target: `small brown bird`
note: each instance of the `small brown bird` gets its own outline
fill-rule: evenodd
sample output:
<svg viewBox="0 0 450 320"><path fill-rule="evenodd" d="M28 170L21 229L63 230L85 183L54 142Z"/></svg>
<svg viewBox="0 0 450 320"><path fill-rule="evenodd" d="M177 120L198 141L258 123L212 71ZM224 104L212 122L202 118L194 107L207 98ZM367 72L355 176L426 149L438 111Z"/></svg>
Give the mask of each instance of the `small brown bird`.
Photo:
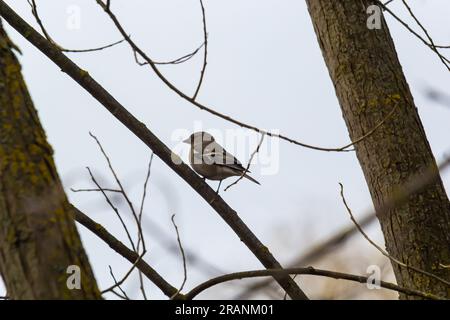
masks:
<svg viewBox="0 0 450 320"><path fill-rule="evenodd" d="M219 186L217 190L219 190L222 180L234 176L240 176L246 171L239 160L229 153L221 146L216 142L213 136L206 132L197 132L192 134L185 140L182 142L190 144L191 147L189 156L190 164L195 171L205 179L214 180L219 180ZM248 175L247 176L248 169L244 175L244 177L259 185L260 183Z"/></svg>

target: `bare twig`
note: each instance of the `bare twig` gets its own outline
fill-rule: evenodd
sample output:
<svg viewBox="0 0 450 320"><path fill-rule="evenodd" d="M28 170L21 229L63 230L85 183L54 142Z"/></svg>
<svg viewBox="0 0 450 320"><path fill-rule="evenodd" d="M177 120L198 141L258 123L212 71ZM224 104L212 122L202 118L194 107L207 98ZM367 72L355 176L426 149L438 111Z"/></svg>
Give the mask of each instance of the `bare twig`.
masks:
<svg viewBox="0 0 450 320"><path fill-rule="evenodd" d="M146 247L141 224L139 219L138 214L135 209L133 204L129 198L118 176L113 167L110 159L97 137L90 132L90 136L94 139L107 162L109 168L120 190L130 209L132 215L135 221L138 231L138 242L142 242L143 251L146 251ZM136 248L135 252L138 252L137 246Z"/></svg>
<svg viewBox="0 0 450 320"><path fill-rule="evenodd" d="M138 239L137 247L137 251L139 251L139 248L142 241L143 247L145 247L145 242L144 235L142 232L142 218L144 205L147 193L147 186L149 181L153 159L154 154L152 153L149 161L147 173L143 189L143 194L139 211L138 216L138 223L140 227L141 236ZM147 300L147 296L145 290L145 288L141 271L139 271L139 275L140 289L143 296L144 300Z"/></svg>
<svg viewBox="0 0 450 320"><path fill-rule="evenodd" d="M447 68L450 72L450 68L448 64L449 61L438 51L436 46L433 40L427 30L413 12L411 8L407 3L405 0L402 0L402 2L408 11L411 16L422 30L426 36L429 42L429 47L437 54L441 61Z"/></svg>
<svg viewBox="0 0 450 320"><path fill-rule="evenodd" d="M139 256L133 264L132 266L122 278L120 281L116 281L116 279L113 280L115 280L115 284L102 291L101 293L104 294L110 291L111 291L117 287L122 291L122 290L120 287L126 280L131 274L134 270L136 266L146 253L144 250L140 256L139 254ZM110 272L112 270L110 265Z"/></svg>
<svg viewBox="0 0 450 320"><path fill-rule="evenodd" d="M139 276L140 290L142 294L144 300L147 300L147 296L144 284L143 274L139 269L138 276Z"/></svg>
<svg viewBox="0 0 450 320"><path fill-rule="evenodd" d="M111 266L109 266L109 268L110 274L113 279L115 284L113 288L112 288L113 290L116 286L119 289L123 296L126 300L130 300L128 296L125 291L121 288L121 284L123 283L119 283L114 275L113 271Z"/></svg>
<svg viewBox="0 0 450 320"><path fill-rule="evenodd" d="M47 31L38 13L37 6L37 4L35 0L27 0L29 4L31 7L32 13L41 30L45 37L63 52L72 53L85 53L99 51L115 46L125 41L125 39L120 40L110 44L105 45L100 47L87 49L68 49L61 46L56 42L54 41Z"/></svg>
<svg viewBox="0 0 450 320"><path fill-rule="evenodd" d="M145 220L145 216L142 221L143 225L143 229L150 235L152 236L154 242L156 242L171 253L175 255L179 253L179 249L178 244L172 243L172 236L165 232L162 228L158 227L158 224L146 219ZM226 272L214 264L215 263L204 258L195 250L189 250L189 248L184 245L184 249L186 257L186 263L190 265L199 269L202 273L213 276L219 274L226 273Z"/></svg>
<svg viewBox="0 0 450 320"><path fill-rule="evenodd" d="M201 87L206 69L207 64L208 44L208 35L206 21L206 15L203 0L200 0L200 4L202 12L203 31L204 35L204 55L203 64L198 84L194 94L192 98L195 101L197 97Z"/></svg>
<svg viewBox="0 0 450 320"><path fill-rule="evenodd" d="M145 200L147 186L150 175L152 161L153 157L153 152L150 160L146 177L144 184L144 190L139 213L137 213L135 209L133 204L129 198L112 164L110 159L98 138L90 132L90 136L95 140L100 150L107 162L109 168L112 173L121 193L129 207L136 224L138 232L137 237L137 244L135 248L133 244L133 248L138 255L140 250L140 246L142 243L142 252L139 257L139 261L144 256L146 252L146 248L144 236L142 229L142 218L143 208ZM146 294L142 276L141 272L139 270L139 275L140 289L145 300L146 298ZM119 283L123 283L134 270L135 266L138 261L136 261L133 265L129 271ZM116 287L114 286L108 289L109 290L113 289Z"/></svg>
<svg viewBox="0 0 450 320"><path fill-rule="evenodd" d="M113 210L118 218L127 236L134 251L136 251L136 248L133 240L127 226L122 218L120 213L119 211L114 205L111 201L106 193L99 184L95 178L92 172L89 167L86 167L89 173L92 180L104 197L106 201Z"/></svg>
<svg viewBox="0 0 450 320"><path fill-rule="evenodd" d="M121 190L114 189L110 188L104 188L100 189L96 188L80 189L78 189L70 188L71 191L75 193L80 192L99 192L103 190L104 191L117 193L121 193Z"/></svg>
<svg viewBox="0 0 450 320"><path fill-rule="evenodd" d="M194 57L200 50L204 45L205 47L205 42L204 42L192 52L185 55L181 57L177 58L173 60L167 61L155 61L153 62L157 65L175 65L184 63L188 61ZM142 63L137 60L136 61L139 65L143 66L148 64L149 63L145 62Z"/></svg>
<svg viewBox="0 0 450 320"><path fill-rule="evenodd" d="M128 300L127 297L126 297L114 290L111 290L111 294L112 293L118 297L123 300Z"/></svg>
<svg viewBox="0 0 450 320"><path fill-rule="evenodd" d="M202 292L211 287L224 282L247 278L252 278L268 276L273 276L276 274L290 275L289 274L322 276L337 279L342 279L366 284L368 282L369 278L365 276L361 276L326 270L316 269L312 267L307 267L305 268L273 269L248 271L238 272L220 276L209 280L197 286L186 294L186 299L192 299ZM380 281L380 287L391 290L403 293L407 295L422 297L426 299L441 300L446 300L445 298L428 293L403 287L384 281Z"/></svg>
<svg viewBox="0 0 450 320"><path fill-rule="evenodd" d="M180 287L174 296L175 297L178 293L182 291L187 280L187 273L186 258L183 246L181 241L179 232L178 227L175 222L175 214L173 214L171 218L172 223L174 227L177 236L177 240L180 252L182 257L183 269L183 279L182 283Z"/></svg>
<svg viewBox="0 0 450 320"><path fill-rule="evenodd" d="M258 153L261 146L263 142L265 134L263 133L261 136L261 138L257 146L257 147L251 155L251 156L245 169L239 177L233 182L224 189L224 191L226 191L231 187L239 182L249 171L249 169L251 165L251 163L255 155Z"/></svg>
<svg viewBox="0 0 450 320"><path fill-rule="evenodd" d="M437 50L438 46L435 46L426 40L415 31L405 22L400 18L391 10L379 0L375 0L380 7L384 9L383 10L387 12L396 20L402 25L412 34L438 55L438 56L441 61L444 60L443 63L446 68L450 71L450 66L447 64L450 63L450 60L444 56Z"/></svg>
<svg viewBox="0 0 450 320"><path fill-rule="evenodd" d="M149 180L151 172L151 169L153 161L154 153L152 152L149 162L146 176L143 188L143 193L142 197L139 211L138 216L138 222L140 226L141 224L141 231L142 229L142 218L144 205L147 193L147 187ZM138 239L137 249L139 250L139 248L141 240L144 240L143 236Z"/></svg>

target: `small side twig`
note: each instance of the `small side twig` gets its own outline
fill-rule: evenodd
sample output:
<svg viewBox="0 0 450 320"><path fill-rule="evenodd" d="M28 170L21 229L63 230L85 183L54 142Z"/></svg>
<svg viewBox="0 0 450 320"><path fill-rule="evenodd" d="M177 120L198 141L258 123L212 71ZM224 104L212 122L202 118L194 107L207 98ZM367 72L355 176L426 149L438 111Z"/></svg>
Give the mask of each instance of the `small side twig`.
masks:
<svg viewBox="0 0 450 320"><path fill-rule="evenodd" d="M114 277L115 283L115 284L106 289L101 292L103 294L113 290L114 289L118 287L120 291L121 290L122 291L121 287L120 287L126 280L129 277L136 267L136 266L141 260L145 254L145 250L136 260L128 271L122 278L120 281L117 281ZM112 275L112 270L110 265L109 267L110 268L110 272Z"/></svg>
<svg viewBox="0 0 450 320"><path fill-rule="evenodd" d="M80 192L101 192L102 190L104 191L117 193L121 193L121 190L114 189L110 188L101 188L103 189L94 188L80 189L70 188L71 191L75 193Z"/></svg>
<svg viewBox="0 0 450 320"><path fill-rule="evenodd" d="M146 177L144 182L143 191L143 195L142 195L140 207L138 215L138 222L142 230L142 218L145 200L146 200L147 192L147 188L151 173L151 169L153 161L154 155L153 151L152 153L149 162ZM140 242L144 240L142 236L138 240L137 248L139 251Z"/></svg>
<svg viewBox="0 0 450 320"><path fill-rule="evenodd" d="M232 183L225 188L224 191L226 191L231 187L239 182L249 171L251 164L252 161L254 157L259 151L264 139L265 135L264 132L261 136L261 138L257 146L257 147L251 155L251 156L245 169L239 177Z"/></svg>
<svg viewBox="0 0 450 320"><path fill-rule="evenodd" d="M114 281L115 285L114 287L117 287L125 298L126 300L130 300L128 296L125 291L121 288L121 283L118 282L114 274L111 266L109 266L109 268L110 274Z"/></svg>
<svg viewBox="0 0 450 320"><path fill-rule="evenodd" d="M204 32L204 55L203 64L198 84L194 94L192 98L195 101L197 97L203 82L204 76L206 69L207 64L208 48L208 36L206 20L206 15L203 0L200 0L200 4L202 12L203 34Z"/></svg>
<svg viewBox="0 0 450 320"><path fill-rule="evenodd" d="M394 257L387 252L383 249L370 238L365 232L356 220L353 215L352 211L347 202L344 193L344 188L342 183L339 183L340 187L340 192L343 203L349 215L351 220L355 225L358 230L369 243L374 247L383 255L393 262L401 266L414 271L433 278L449 286L450 286L450 282L436 275L429 272L405 263Z"/></svg>
<svg viewBox="0 0 450 320"><path fill-rule="evenodd" d="M434 45L430 43L415 31L405 22L391 10L384 4L379 0L375 0L378 4L383 10L387 12L405 28L429 48L436 53L439 58L443 63L446 68L450 71L450 66L447 64L450 63L450 60L441 54L436 48L441 47L445 47L443 46L434 46Z"/></svg>
<svg viewBox="0 0 450 320"><path fill-rule="evenodd" d="M100 191L104 197L106 201L113 210L118 218L127 236L134 251L136 251L136 248L133 240L127 226L126 225L119 211L112 202L109 198L105 191L104 191L95 178L90 168L86 167L90 175L91 179Z"/></svg>
<svg viewBox="0 0 450 320"><path fill-rule="evenodd" d="M111 290L111 294L112 293L118 297L123 300L128 300L126 297L114 290Z"/></svg>
<svg viewBox="0 0 450 320"><path fill-rule="evenodd" d="M172 223L176 232L178 245L181 253L183 265L183 271L184 275L182 283L180 287L171 299L172 299L182 291L187 280L187 273L186 258L183 246L181 241L179 232L178 227L175 222L175 214L173 214L171 218Z"/></svg>
<svg viewBox="0 0 450 320"><path fill-rule="evenodd" d="M450 61L446 58L438 51L437 47L434 42L434 41L427 30L416 16L410 7L405 0L402 0L402 2L405 7L409 13L416 23L424 33L429 42L429 46L437 55L441 61L447 68L450 71L449 65L448 64Z"/></svg>
<svg viewBox="0 0 450 320"><path fill-rule="evenodd" d="M143 188L143 194L141 202L141 204L138 215L138 221L139 229L142 230L142 218L144 205L147 193L147 187L150 177L153 160L154 153L152 152L148 166L147 174L145 180ZM147 301L147 295L145 289L142 273L143 272L139 271L139 276L140 290L145 301L146 299ZM140 237L138 237L137 250L138 252L140 247L141 241L143 245L143 248L145 248L145 241L143 233L142 233Z"/></svg>
<svg viewBox="0 0 450 320"><path fill-rule="evenodd" d="M53 39L48 32L45 27L38 13L37 4L35 0L27 0L31 7L32 13L42 32L48 41L49 41L59 49L60 51L68 53L85 53L99 51L110 48L119 44L125 41L125 39L120 40L106 45L94 48L84 49L69 49L65 48L60 45L55 41Z"/></svg>

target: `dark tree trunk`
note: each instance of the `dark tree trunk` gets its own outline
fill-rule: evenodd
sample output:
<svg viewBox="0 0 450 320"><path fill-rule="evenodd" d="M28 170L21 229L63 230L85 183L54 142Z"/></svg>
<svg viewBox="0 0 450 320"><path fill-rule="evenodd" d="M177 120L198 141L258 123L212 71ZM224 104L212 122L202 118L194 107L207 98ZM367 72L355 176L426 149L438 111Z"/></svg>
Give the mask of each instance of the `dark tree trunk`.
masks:
<svg viewBox="0 0 450 320"><path fill-rule="evenodd" d="M21 74L21 68L12 50L14 46L7 36L0 23L0 272L6 286L9 297L13 299L97 299L101 298L97 285L74 223L73 214L57 174L52 155L52 150L47 140ZM67 273L67 268L72 265L79 266L81 273L81 289L69 289L65 282L72 273Z"/></svg>
<svg viewBox="0 0 450 320"><path fill-rule="evenodd" d="M398 109L392 118L372 135L356 146L356 153L369 187L375 208L379 210L387 199L391 199L395 190L413 176L422 173L429 168L436 168L436 163L428 142L409 88L401 68L392 39L387 26L384 21L381 29L371 30L367 28L367 19L366 8L374 2L366 0L306 0L319 43L339 100L345 121L351 138L355 139L363 135L385 118L394 105L398 105ZM408 264L437 275L450 282L450 269L442 267L450 264L450 205L441 180L440 178L420 192L410 196L407 203L378 217L384 234L388 252L394 257ZM420 290L450 298L450 287L437 280L403 267L393 264L397 282L403 286Z"/></svg>

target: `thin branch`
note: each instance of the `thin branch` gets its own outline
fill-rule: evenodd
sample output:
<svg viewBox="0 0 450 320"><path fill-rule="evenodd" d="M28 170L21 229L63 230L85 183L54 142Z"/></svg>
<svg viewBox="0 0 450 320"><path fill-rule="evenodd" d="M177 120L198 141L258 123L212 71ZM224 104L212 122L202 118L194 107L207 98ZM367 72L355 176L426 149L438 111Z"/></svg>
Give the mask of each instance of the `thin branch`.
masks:
<svg viewBox="0 0 450 320"><path fill-rule="evenodd" d="M143 188L143 195L142 197L140 209L138 215L138 224L141 231L141 235L138 239L137 248L138 252L140 247L141 241L145 249L145 242L144 235L142 231L142 218L144 205L147 193L147 186L149 181L153 159L154 153L152 152L148 166L147 174L146 177ZM139 276L140 290L145 301L146 299L147 301L147 295L146 295L144 283L141 270L140 272L139 270Z"/></svg>
<svg viewBox="0 0 450 320"><path fill-rule="evenodd" d="M120 281L116 281L116 279L113 280L115 280L115 284L102 291L101 290L101 294L104 294L111 291L117 287L122 291L120 287L126 280L131 274L134 270L136 266L142 259L146 252L144 250L140 256L139 254L139 256L128 271L127 272L122 278ZM111 266L110 268L110 273L111 271Z"/></svg>
<svg viewBox="0 0 450 320"><path fill-rule="evenodd" d="M114 168L110 159L98 138L90 132L90 136L95 140L100 150L107 162L109 168L114 177L119 188L120 192L126 201L130 209L131 213L134 218L137 228L137 238L138 238L136 247L133 246L134 251L139 254L140 245L142 242L142 252L139 257L139 261L146 252L146 247L145 240L142 228L142 212L146 194L146 190L148 182L150 175L151 166L153 157L153 152L151 157L145 182L144 183L144 192L141 204L140 212L137 213L122 184ZM139 275L140 289L145 300L146 298L146 294L142 276L139 271ZM123 283L134 270L135 266L138 261L136 261L133 265L129 271L119 283ZM114 286L108 289L110 290L116 288Z"/></svg>
<svg viewBox="0 0 450 320"><path fill-rule="evenodd" d="M199 46L192 52L176 59L168 61L162 62L155 61L153 62L157 65L175 65L184 63L188 61L194 57L200 50L204 45L205 47L205 42ZM141 63L138 62L139 65L143 66L148 64L147 62Z"/></svg>
<svg viewBox="0 0 450 320"><path fill-rule="evenodd" d="M183 269L183 280L181 285L176 294L174 294L174 298L179 292L181 292L187 280L187 273L186 258L183 246L181 241L179 232L178 227L175 222L175 214L173 214L171 218L172 223L174 227L177 236L177 240L180 252L182 257Z"/></svg>
<svg viewBox="0 0 450 320"><path fill-rule="evenodd" d="M167 234L166 231L159 227L157 223L155 223L149 219L147 221L145 216L142 221L143 223L143 228L148 234L152 236L154 242L158 243L160 246L168 251L172 254L175 255L179 253L179 249L178 244L172 244L172 236ZM184 249L186 257L187 263L192 266L197 268L204 274L213 276L219 274L226 273L225 271L218 267L213 263L204 258L195 250L189 250L189 248L185 246Z"/></svg>
<svg viewBox="0 0 450 320"><path fill-rule="evenodd" d="M411 8L406 2L405 0L402 0L402 2L408 11L410 15L415 21L417 24L422 30L426 36L429 42L429 46L438 56L443 64L446 65L448 70L450 71L450 68L447 63L449 61L446 59L444 60L445 57L438 51L436 46L433 40L427 30L413 12Z"/></svg>
<svg viewBox="0 0 450 320"><path fill-rule="evenodd" d="M396 20L402 25L412 34L438 55L439 59L442 60L440 61L445 60L444 64L446 68L450 71L450 66L446 63L450 63L450 60L444 56L437 50L435 49L438 47L433 47L433 45L429 43L421 36L415 31L405 22L400 18L391 10L380 1L379 0L375 0L378 5L385 11L386 11Z"/></svg>
<svg viewBox="0 0 450 320"><path fill-rule="evenodd" d="M136 267L168 297L172 297L177 291L177 289L171 285L163 278L149 265L142 259L139 260L139 255L135 252L127 247L112 235L101 225L97 223L79 210L76 207L72 206L76 221L85 227L101 239L113 249L113 250L133 264L137 261ZM181 293L175 299L183 299L184 297Z"/></svg>
<svg viewBox="0 0 450 320"><path fill-rule="evenodd" d="M231 187L239 182L249 171L251 164L252 161L254 157L259 151L264 139L265 135L266 134L262 134L261 137L261 138L257 146L257 147L251 155L251 156L245 169L239 177L233 182L224 189L224 191L226 191Z"/></svg>
<svg viewBox="0 0 450 320"><path fill-rule="evenodd" d="M217 196L214 190L206 183L187 165L160 140L141 122L137 119L108 92L85 71L80 68L63 54L50 42L43 37L9 7L4 1L0 0L0 14L10 25L58 66L62 71L66 73L88 92L98 101L114 116L152 150L161 160L184 180L214 209L266 268L281 268L279 263L236 213L222 198ZM276 277L277 281L288 293L292 299L307 299L306 295L290 277L281 275Z"/></svg>
<svg viewBox="0 0 450 320"><path fill-rule="evenodd" d="M369 237L358 223L354 217L352 211L349 206L344 195L344 188L342 184L343 183L339 183L341 189L340 192L343 203L349 215L352 222L354 223L358 230L369 243L374 247L383 255L393 262L401 266L414 271L421 274L431 277L449 286L450 286L450 282L436 275L429 272L410 265L403 262L394 257L384 250Z"/></svg>
<svg viewBox="0 0 450 320"><path fill-rule="evenodd" d="M120 190L122 195L126 201L129 207L136 224L138 231L138 241L141 240L143 248L143 251L146 251L146 247L141 224L138 215L135 210L133 204L129 198L118 176L113 167L110 159L99 140L96 136L89 132L90 136L94 139L107 162L109 168ZM136 251L138 254L138 250L136 246ZM134 249L134 244L133 247Z"/></svg>
<svg viewBox="0 0 450 320"><path fill-rule="evenodd" d="M142 200L141 198L141 203L138 215L138 222L140 226L141 224L141 231L142 229L142 218L144 205L147 193L147 187L151 173L151 169L153 161L154 153L152 152L149 162L146 177L144 182ZM143 236L138 239L137 249L139 250L140 242L144 240Z"/></svg>
<svg viewBox="0 0 450 320"><path fill-rule="evenodd" d="M134 251L136 251L136 248L133 240L127 226L122 218L120 213L118 209L117 209L109 198L105 191L104 192L102 188L96 180L92 172L89 167L86 167L89 173L92 180L104 197L106 201L113 210L118 218L127 236Z"/></svg>
<svg viewBox="0 0 450 320"><path fill-rule="evenodd" d="M139 276L140 290L142 294L144 300L149 300L147 299L147 295L146 293L144 283L143 274L140 270L138 273Z"/></svg>
<svg viewBox="0 0 450 320"><path fill-rule="evenodd" d="M110 48L119 44L125 41L125 39L120 40L100 47L87 49L68 49L61 46L56 42L54 41L47 31L38 13L37 6L37 4L35 0L27 0L29 4L31 7L32 13L42 32L46 38L63 52L72 53L85 53L99 51Z"/></svg>
<svg viewBox="0 0 450 320"><path fill-rule="evenodd" d="M206 15L203 0L200 0L200 4L202 12L203 31L204 35L204 59L199 81L197 87L193 96L191 99L195 101L197 97L201 87L206 69L207 64L208 46L208 36L206 20Z"/></svg>
<svg viewBox="0 0 450 320"><path fill-rule="evenodd" d="M128 296L125 291L121 288L121 283L118 282L115 277L111 266L109 266L109 268L110 274L113 279L115 284L114 288L117 287L125 298L126 300L130 300Z"/></svg>
<svg viewBox="0 0 450 320"><path fill-rule="evenodd" d="M78 189L70 188L71 191L75 193L80 192L99 192L103 190L104 191L117 193L121 193L121 190L114 189L110 188L104 188L100 189L96 188L80 189Z"/></svg>
<svg viewBox="0 0 450 320"><path fill-rule="evenodd" d="M173 91L182 98L189 102L200 109L206 111L211 114L242 127L272 137L278 138L299 146L319 151L332 152L349 152L348 148L362 141L367 136L364 136L342 147L334 148L329 148L316 146L304 143L280 134L267 131L251 125L244 123L204 105L193 99L179 89L164 76L153 61L131 38L127 33L114 13L108 8L105 5L101 0L95 0L110 18L115 26L125 39L131 48L136 60L137 60L138 55L141 56L160 79L165 84ZM388 119L384 119L381 123L369 132L372 133L384 123Z"/></svg>
<svg viewBox="0 0 450 320"><path fill-rule="evenodd" d="M311 275L320 276L337 279L342 279L366 284L370 281L369 277L350 274L326 270L318 269L311 267L304 268L274 269L248 271L238 272L220 276L209 280L197 286L186 294L186 299L190 300L194 298L202 292L216 285L229 281L241 279L280 275L288 275L292 274L301 275ZM380 281L380 287L391 290L403 293L407 295L421 297L426 299L441 300L446 300L445 298L429 293L403 287L384 281Z"/></svg>
<svg viewBox="0 0 450 320"><path fill-rule="evenodd" d="M118 297L123 300L128 300L126 297L120 294L116 291L115 290L111 290L111 294L112 293Z"/></svg>
<svg viewBox="0 0 450 320"><path fill-rule="evenodd" d="M109 168L121 192L129 207L131 212L135 219L135 221L137 224L139 220L133 205L128 196L118 176L113 167L110 159L99 140L95 135L90 132L89 131L89 135L94 139L98 146L105 159L107 162Z"/></svg>

